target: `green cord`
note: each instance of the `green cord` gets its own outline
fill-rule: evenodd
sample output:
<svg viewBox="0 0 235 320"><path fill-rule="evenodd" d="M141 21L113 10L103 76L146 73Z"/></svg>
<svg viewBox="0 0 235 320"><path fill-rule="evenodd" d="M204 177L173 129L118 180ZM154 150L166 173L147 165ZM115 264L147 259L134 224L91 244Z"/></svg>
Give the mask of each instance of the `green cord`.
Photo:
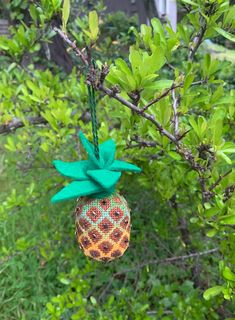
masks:
<svg viewBox="0 0 235 320"><path fill-rule="evenodd" d="M96 112L96 105L95 92L94 88L90 85L88 85L88 98L91 115L92 126L93 140L95 151L95 155L98 160L99 158L99 153L98 134L98 126Z"/></svg>

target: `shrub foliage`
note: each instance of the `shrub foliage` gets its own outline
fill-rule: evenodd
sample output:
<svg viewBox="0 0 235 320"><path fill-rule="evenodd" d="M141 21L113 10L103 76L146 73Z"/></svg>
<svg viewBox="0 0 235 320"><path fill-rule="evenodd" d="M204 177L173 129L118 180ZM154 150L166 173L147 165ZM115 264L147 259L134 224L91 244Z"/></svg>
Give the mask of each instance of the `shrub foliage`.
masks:
<svg viewBox="0 0 235 320"><path fill-rule="evenodd" d="M4 5L13 22L10 38L0 37L1 64L0 103L0 168L1 294L0 302L2 319L183 319L231 319L234 314L235 284L235 229L234 114L234 94L230 62L215 60L202 44L219 36L234 42L233 34L235 9L228 1L217 0L178 1L185 13L175 32L169 24L163 25L154 17L150 24L137 27L135 20L130 28L128 18L121 14L106 16L100 3L95 6L102 12L99 18L95 10L79 17L74 12L76 5L67 1L40 1L35 4L15 0ZM64 179L57 175L51 164L54 158L69 161L83 158L83 153L76 134L81 128L91 140L92 134L87 96L87 82L95 88L99 122L99 137L101 142L111 137L117 142L117 157L132 161L144 170L140 176L124 176L119 186L132 206L132 232L131 247L122 259L103 265L89 260L82 255L74 239L73 202L50 205L50 196L64 184ZM68 48L74 70L66 74L53 60L50 49L55 39ZM61 18L61 28L54 22Z"/></svg>

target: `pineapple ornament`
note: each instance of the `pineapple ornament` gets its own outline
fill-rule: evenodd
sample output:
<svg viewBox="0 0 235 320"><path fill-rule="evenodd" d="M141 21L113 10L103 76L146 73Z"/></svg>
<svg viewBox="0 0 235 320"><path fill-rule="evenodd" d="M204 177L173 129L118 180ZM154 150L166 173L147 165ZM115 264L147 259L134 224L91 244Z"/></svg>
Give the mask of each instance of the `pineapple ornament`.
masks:
<svg viewBox="0 0 235 320"><path fill-rule="evenodd" d="M76 237L85 255L99 261L110 261L123 255L129 245L131 224L130 223L130 210L124 197L115 191L115 187L121 175L122 171L139 172L142 170L133 164L115 159L116 146L114 141L110 139L99 145L98 138L96 116L96 109L94 89L88 85L89 102L91 111L93 138L93 144L88 141L82 132L79 133L80 140L88 156L88 159L74 162L65 162L58 160L53 161L56 168L59 173L74 180L51 198L52 203L77 198L77 205L75 211Z"/></svg>

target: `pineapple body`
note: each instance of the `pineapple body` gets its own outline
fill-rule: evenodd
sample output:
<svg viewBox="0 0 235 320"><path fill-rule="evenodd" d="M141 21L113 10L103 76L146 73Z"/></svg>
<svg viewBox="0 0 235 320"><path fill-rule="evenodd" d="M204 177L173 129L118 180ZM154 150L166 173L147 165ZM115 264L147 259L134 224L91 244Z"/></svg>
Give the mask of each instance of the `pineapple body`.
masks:
<svg viewBox="0 0 235 320"><path fill-rule="evenodd" d="M75 213L76 219L76 236L81 248L86 256L99 261L110 261L123 255L129 245L131 224L130 226L130 210L125 199L120 194L116 193L108 197L100 199L85 197L79 198Z"/></svg>

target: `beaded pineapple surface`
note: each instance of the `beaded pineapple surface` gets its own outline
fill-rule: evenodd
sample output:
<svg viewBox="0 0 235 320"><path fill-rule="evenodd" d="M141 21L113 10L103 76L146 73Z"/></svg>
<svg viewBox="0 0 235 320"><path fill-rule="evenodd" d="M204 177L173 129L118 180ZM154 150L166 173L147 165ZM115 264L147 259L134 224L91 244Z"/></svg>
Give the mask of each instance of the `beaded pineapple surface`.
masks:
<svg viewBox="0 0 235 320"><path fill-rule="evenodd" d="M75 213L76 217L76 233L77 239L85 255L99 261L110 261L123 255L129 245L131 224L130 226L130 210L125 199L117 193L116 193L108 197L100 199L85 197L79 198Z"/></svg>

